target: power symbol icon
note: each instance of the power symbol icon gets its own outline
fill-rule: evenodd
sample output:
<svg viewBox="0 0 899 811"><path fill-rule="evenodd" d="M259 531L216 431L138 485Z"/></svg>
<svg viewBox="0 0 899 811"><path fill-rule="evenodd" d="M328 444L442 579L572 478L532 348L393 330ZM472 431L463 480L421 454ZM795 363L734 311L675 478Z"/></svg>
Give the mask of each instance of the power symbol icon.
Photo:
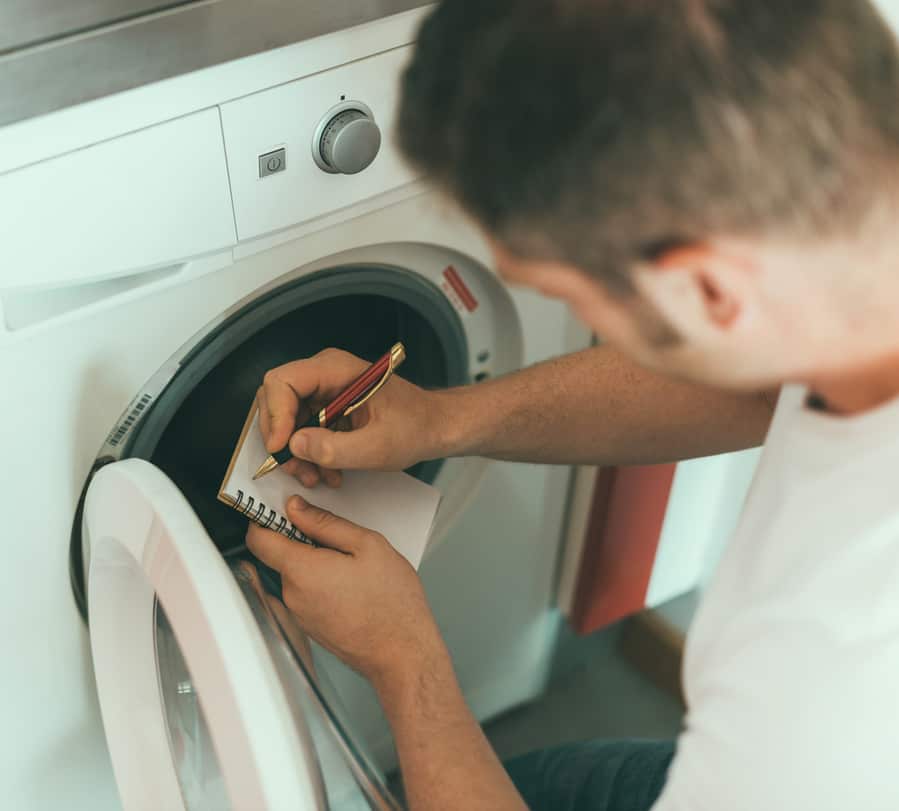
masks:
<svg viewBox="0 0 899 811"><path fill-rule="evenodd" d="M258 156L258 177L263 178L276 173L285 171L286 167L286 152L285 148L280 148Z"/></svg>

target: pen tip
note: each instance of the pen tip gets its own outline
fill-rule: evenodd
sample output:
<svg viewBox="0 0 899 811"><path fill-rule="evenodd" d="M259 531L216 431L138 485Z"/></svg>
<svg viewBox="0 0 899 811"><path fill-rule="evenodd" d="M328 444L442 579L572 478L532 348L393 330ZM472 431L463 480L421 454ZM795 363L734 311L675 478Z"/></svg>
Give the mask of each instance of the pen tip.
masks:
<svg viewBox="0 0 899 811"><path fill-rule="evenodd" d="M254 474L252 478L253 481L257 480L273 470L278 466L278 462L273 456L269 456L260 466Z"/></svg>

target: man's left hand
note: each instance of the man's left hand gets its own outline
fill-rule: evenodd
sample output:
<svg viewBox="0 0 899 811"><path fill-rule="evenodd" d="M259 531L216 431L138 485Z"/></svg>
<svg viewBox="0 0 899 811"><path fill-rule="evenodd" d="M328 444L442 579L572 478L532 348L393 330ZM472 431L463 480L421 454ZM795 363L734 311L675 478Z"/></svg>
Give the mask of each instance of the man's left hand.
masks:
<svg viewBox="0 0 899 811"><path fill-rule="evenodd" d="M296 528L323 546L317 548L295 541L251 523L246 538L248 547L261 561L281 574L284 601L306 633L376 685L414 668L417 662L431 653L443 650L443 644L415 569L382 536L311 505L295 495L287 503L287 516Z"/></svg>

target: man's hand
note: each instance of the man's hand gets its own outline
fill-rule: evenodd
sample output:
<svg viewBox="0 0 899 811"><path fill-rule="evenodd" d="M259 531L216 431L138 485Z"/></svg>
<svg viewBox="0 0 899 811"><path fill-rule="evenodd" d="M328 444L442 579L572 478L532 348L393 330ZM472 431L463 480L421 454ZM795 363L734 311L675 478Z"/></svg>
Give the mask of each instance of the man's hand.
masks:
<svg viewBox="0 0 899 811"><path fill-rule="evenodd" d="M404 677L431 656L445 656L445 649L415 570L382 536L313 506L294 495L287 504L287 516L296 528L323 545L319 548L309 546L251 524L247 534L247 546L254 555L281 574L284 601L305 632L376 685L395 682L395 677Z"/></svg>
<svg viewBox="0 0 899 811"><path fill-rule="evenodd" d="M257 394L261 428L269 453L279 451L289 443L294 458L283 467L307 486L315 486L322 478L329 486L340 486L340 469L368 469L401 470L425 459L439 458L445 454L440 431L446 420L441 416L439 397L395 376L367 403L352 413L348 432L314 428L295 431L296 425L329 403L369 365L363 360L337 349L327 349L308 359L300 360L269 370Z"/></svg>
<svg viewBox="0 0 899 811"><path fill-rule="evenodd" d="M294 526L328 548L314 548L251 524L247 534L247 545L254 555L281 574L284 601L304 631L372 682L395 736L410 811L526 811L525 806L466 704L415 569L380 535L321 510L293 496L285 509Z"/></svg>

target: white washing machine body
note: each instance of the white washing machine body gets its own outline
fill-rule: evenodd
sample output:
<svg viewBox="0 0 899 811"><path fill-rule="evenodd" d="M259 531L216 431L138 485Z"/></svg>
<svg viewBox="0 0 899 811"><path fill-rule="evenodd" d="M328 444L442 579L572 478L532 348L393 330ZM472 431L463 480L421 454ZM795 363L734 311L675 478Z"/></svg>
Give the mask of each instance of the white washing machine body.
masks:
<svg viewBox="0 0 899 811"><path fill-rule="evenodd" d="M476 230L404 169L390 142L396 83L418 15L409 14L122 95L0 131L0 202L7 229L0 252L0 372L5 380L2 435L5 566L0 580L6 640L14 663L1 677L8 721L0 738L0 794L16 809L148 807L217 807L215 797L227 796L234 807L323 807L392 807L376 773L391 764L390 741L367 685L317 651L305 670L303 641L242 563L225 555L174 472L154 463L154 443L218 363L274 321L315 302L352 295L400 301L446 351L446 380L463 383L558 355L587 341L561 305L527 292L506 290L489 272L489 252ZM421 574L474 714L483 719L534 697L541 689L557 620L551 597L569 470L459 458L429 472L445 499ZM309 146L318 122L340 95L366 103L388 136L372 166L353 178L321 172ZM285 146L287 171L260 178L258 157ZM75 512L91 473L99 470L85 500L83 524ZM90 632L78 610L89 603ZM107 739L121 794L114 787ZM130 172L112 172L125 160Z"/></svg>

